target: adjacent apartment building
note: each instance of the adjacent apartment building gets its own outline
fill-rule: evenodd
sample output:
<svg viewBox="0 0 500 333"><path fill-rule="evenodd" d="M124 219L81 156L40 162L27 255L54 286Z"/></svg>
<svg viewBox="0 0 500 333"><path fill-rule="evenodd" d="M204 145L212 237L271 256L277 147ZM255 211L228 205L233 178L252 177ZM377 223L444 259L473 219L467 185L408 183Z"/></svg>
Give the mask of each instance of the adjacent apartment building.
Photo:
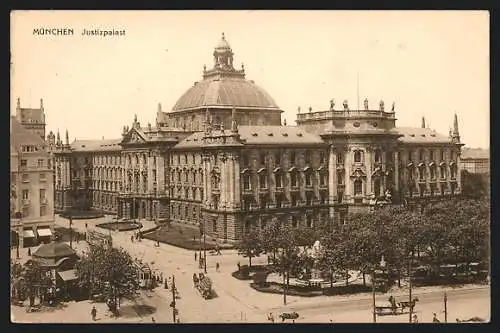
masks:
<svg viewBox="0 0 500 333"><path fill-rule="evenodd" d="M42 100L40 109L22 108L18 99L16 115L10 117L10 216L11 246L18 246L23 247L36 245L42 242L49 242L53 233L54 217L54 185L53 158L50 151L50 145L45 140L45 117ZM51 132L49 138L54 137Z"/></svg>

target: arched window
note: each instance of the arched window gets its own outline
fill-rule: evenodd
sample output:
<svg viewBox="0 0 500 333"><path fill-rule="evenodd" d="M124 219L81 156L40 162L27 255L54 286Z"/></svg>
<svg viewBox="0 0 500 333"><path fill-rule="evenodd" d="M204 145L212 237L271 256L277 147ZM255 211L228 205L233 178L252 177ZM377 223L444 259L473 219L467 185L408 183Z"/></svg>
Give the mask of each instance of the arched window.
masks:
<svg viewBox="0 0 500 333"><path fill-rule="evenodd" d="M249 190L250 188L250 176L247 171L243 176L243 187L245 190Z"/></svg>
<svg viewBox="0 0 500 333"><path fill-rule="evenodd" d="M356 179L354 182L354 195L362 195L362 180L360 179Z"/></svg>
<svg viewBox="0 0 500 333"><path fill-rule="evenodd" d="M310 171L307 171L305 175L305 179L306 187L311 187L312 185L312 176Z"/></svg>
<svg viewBox="0 0 500 333"><path fill-rule="evenodd" d="M259 174L259 185L261 189L263 189L267 188L267 176L265 172L263 172Z"/></svg>
<svg viewBox="0 0 500 333"><path fill-rule="evenodd" d="M423 166L421 167L419 167L419 178L420 180L424 180L425 178L425 167Z"/></svg>
<svg viewBox="0 0 500 333"><path fill-rule="evenodd" d="M430 168L430 176L431 180L435 180L436 178L436 168L433 164Z"/></svg>
<svg viewBox="0 0 500 333"><path fill-rule="evenodd" d="M441 179L446 179L446 166L442 165L441 167L440 165L440 173Z"/></svg>
<svg viewBox="0 0 500 333"><path fill-rule="evenodd" d="M282 174L281 172L277 172L276 174L275 172L275 180L276 188L281 188L282 186Z"/></svg>

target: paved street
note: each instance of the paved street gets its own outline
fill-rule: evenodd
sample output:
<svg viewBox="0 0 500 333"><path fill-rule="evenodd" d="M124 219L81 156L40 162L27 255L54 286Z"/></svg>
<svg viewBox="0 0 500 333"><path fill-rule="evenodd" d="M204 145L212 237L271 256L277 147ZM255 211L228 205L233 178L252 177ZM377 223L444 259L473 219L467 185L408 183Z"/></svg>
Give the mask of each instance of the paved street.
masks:
<svg viewBox="0 0 500 333"><path fill-rule="evenodd" d="M276 317L280 312L297 311L301 317L295 322L310 323L372 322L372 295L369 293L345 296L323 296L307 298L287 296L287 306L283 306L283 295L260 293L249 287L250 281L239 281L229 274L237 269L237 263L245 264L249 260L238 256L235 250L225 250L221 256L208 255L207 266L208 275L212 280L217 297L210 300L204 300L193 286L192 275L199 272L198 264L194 259L194 251L186 250L163 244L158 248L153 241L131 242L129 237L136 231L122 232L111 231L115 246L126 248L135 257L142 259L167 276L175 275L176 283L181 297L177 302L181 323L195 323L266 322L267 314L272 311ZM416 306L416 311L420 322L431 322L433 312L437 313L439 318L444 321L443 291L448 292L448 322L454 322L456 318L465 319L477 316L488 320L490 315L490 288L486 286L468 286L467 288L447 289L440 287L414 289L414 295L420 299ZM127 301L122 306L122 317L117 319L105 317L105 304L96 304L101 315L101 322L135 322L150 323L152 315L157 323L165 323L172 322L172 312L169 306L172 297L170 291L159 287L149 296L142 296L135 306L152 307L154 313L140 316ZM21 308L12 307L15 318L20 321L53 322L90 322L90 313L91 305L87 301L69 303L64 310L58 310L48 313L28 314ZM94 229L96 223L102 223L104 219L96 220L77 220L73 222L74 229L84 231L86 222L89 229ZM378 317L378 322L408 322L408 315L403 315ZM56 216L56 223L68 228L68 221ZM386 303L389 295L377 295L377 303ZM397 300L406 300L409 295L394 293ZM253 264L265 263L266 257L252 259ZM145 221L144 228L148 229L155 224ZM220 262L220 272L215 271L216 262ZM85 246L85 242L81 242L77 245L82 250Z"/></svg>

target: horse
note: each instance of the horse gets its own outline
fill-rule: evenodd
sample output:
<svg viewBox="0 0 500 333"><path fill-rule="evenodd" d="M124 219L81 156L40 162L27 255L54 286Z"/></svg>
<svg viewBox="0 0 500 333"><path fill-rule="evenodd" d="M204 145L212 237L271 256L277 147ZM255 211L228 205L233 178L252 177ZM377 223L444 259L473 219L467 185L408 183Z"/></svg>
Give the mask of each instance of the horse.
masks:
<svg viewBox="0 0 500 333"><path fill-rule="evenodd" d="M398 303L398 307L400 307L402 311L406 309L407 308L411 309L412 311L415 306L417 301L418 303L419 299L420 298L416 297L411 301L402 301Z"/></svg>

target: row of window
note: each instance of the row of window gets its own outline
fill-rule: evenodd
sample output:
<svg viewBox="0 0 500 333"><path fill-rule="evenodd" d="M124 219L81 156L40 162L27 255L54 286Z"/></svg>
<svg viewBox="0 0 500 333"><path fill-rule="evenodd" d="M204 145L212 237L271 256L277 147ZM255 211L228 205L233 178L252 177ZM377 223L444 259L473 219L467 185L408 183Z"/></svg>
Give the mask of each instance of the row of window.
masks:
<svg viewBox="0 0 500 333"><path fill-rule="evenodd" d="M425 165L417 168L413 167L409 167L407 172L408 180L413 181L416 169L418 172L418 180L425 180L427 173ZM433 165L429 167L429 175L431 180L436 180L437 174L437 166ZM444 180L447 176L447 166L439 166L440 179ZM449 167L450 173L450 179L456 179L457 173L457 165L453 165Z"/></svg>
<svg viewBox="0 0 500 333"><path fill-rule="evenodd" d="M289 180L288 185L292 187L299 187L300 181L300 172L296 170L288 172L283 172L279 171L274 173L274 181L276 188L281 188L285 184L287 179L287 175L289 175ZM316 174L311 170L303 172L304 176L304 180L303 184L307 187L312 187L315 177L320 186L326 186L328 180L328 176L326 172L322 172L316 171ZM258 173L258 187L265 190L268 186L268 182L269 176L267 172ZM242 176L242 182L244 190L250 190L252 185L252 181L251 183L252 176L249 172L245 172Z"/></svg>
<svg viewBox="0 0 500 333"><path fill-rule="evenodd" d="M47 206L43 205L39 207L39 216L42 217L47 215ZM22 212L23 219L24 218L26 218L30 216L30 211L32 210L28 207L23 207Z"/></svg>
<svg viewBox="0 0 500 333"><path fill-rule="evenodd" d="M197 185L202 183L203 171L202 169L196 170L191 170L183 169L181 170L171 170L171 178L170 178L172 183L178 183L182 182L186 183L190 182Z"/></svg>
<svg viewBox="0 0 500 333"><path fill-rule="evenodd" d="M45 159L38 159L37 162L37 168L44 168L45 164ZM25 159L21 159L20 162L20 167L23 168L27 168L28 166L28 161ZM49 160L48 158L48 168L51 168L50 158Z"/></svg>
<svg viewBox="0 0 500 333"><path fill-rule="evenodd" d="M274 164L276 166L280 166L283 161L283 157L288 156L288 161L290 161L290 164L297 164L297 155L296 151L292 150L287 151L281 151L273 153L265 152L260 152L258 155L258 161L259 165L264 166L268 164L273 156ZM304 151L304 161L305 165L313 165L313 153L309 150ZM250 159L249 154L243 153L242 158L242 167L250 167ZM325 152L321 151L319 153L319 164L321 165L325 163Z"/></svg>
<svg viewBox="0 0 500 333"><path fill-rule="evenodd" d="M46 201L46 189L39 189L39 198L40 202L42 202ZM29 189L23 189L21 193L22 193L22 199L25 200L29 200L30 198L30 193L31 193Z"/></svg>
<svg viewBox="0 0 500 333"><path fill-rule="evenodd" d="M326 204L328 201L328 194L325 192L320 192L318 196L311 192L307 192L305 196L305 200L303 200L299 193L291 193L289 199L285 194L281 193L277 193L274 197L274 202L269 195L263 195L259 196L259 203L255 202L254 198L250 197L244 198L242 201L242 209L247 210L251 209L252 205L257 205L260 209L264 209L269 208L269 204L274 204L276 208L281 208L285 203L289 203L291 207L298 207L302 205L309 206L313 205L315 199L320 204Z"/></svg>
<svg viewBox="0 0 500 333"><path fill-rule="evenodd" d="M186 165L190 164L192 165L197 164L201 164L203 160L203 156L200 152L199 154L194 153L192 154L184 153L182 154L171 154L170 159L171 165Z"/></svg>
<svg viewBox="0 0 500 333"><path fill-rule="evenodd" d="M175 187L174 186L171 190L171 196L172 198L183 199L188 199L192 200L203 201L203 192L204 194L203 188L199 187L198 188L196 187L192 188L190 187L186 187L182 189Z"/></svg>

